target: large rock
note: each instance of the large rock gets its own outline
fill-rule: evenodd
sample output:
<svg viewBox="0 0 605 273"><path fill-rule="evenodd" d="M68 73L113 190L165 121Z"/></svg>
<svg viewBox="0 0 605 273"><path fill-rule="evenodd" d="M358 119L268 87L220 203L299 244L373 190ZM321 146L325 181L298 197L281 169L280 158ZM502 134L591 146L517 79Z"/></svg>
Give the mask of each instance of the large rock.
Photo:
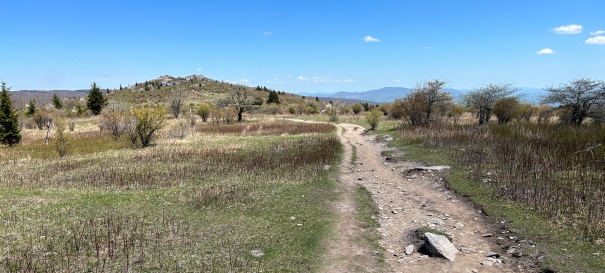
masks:
<svg viewBox="0 0 605 273"><path fill-rule="evenodd" d="M458 253L458 249L444 236L431 233L428 232L424 234L425 243L424 247L427 254L431 254L445 258L451 261L454 261L456 257L456 253Z"/></svg>

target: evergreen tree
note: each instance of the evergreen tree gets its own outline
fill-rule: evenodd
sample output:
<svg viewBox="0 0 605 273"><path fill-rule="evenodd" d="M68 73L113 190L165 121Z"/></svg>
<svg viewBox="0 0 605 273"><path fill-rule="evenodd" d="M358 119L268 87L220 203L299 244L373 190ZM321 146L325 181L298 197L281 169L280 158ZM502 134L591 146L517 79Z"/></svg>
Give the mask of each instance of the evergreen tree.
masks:
<svg viewBox="0 0 605 273"><path fill-rule="evenodd" d="M12 101L8 93L9 88L6 87L6 83L2 81L2 91L0 94L0 143L5 144L11 146L20 142L21 140L21 136L18 121L17 111L13 109Z"/></svg>
<svg viewBox="0 0 605 273"><path fill-rule="evenodd" d="M27 117L31 117L37 110L35 100L30 99L27 105L27 108L25 114Z"/></svg>
<svg viewBox="0 0 605 273"><path fill-rule="evenodd" d="M107 100L103 95L99 88L95 82L93 82L90 89L87 100L87 106L91 111L94 115L96 115L100 114L103 107L104 107Z"/></svg>
<svg viewBox="0 0 605 273"><path fill-rule="evenodd" d="M57 109L61 109L63 106L62 102L58 95L56 93L54 94L53 95L52 102L54 107Z"/></svg>
<svg viewBox="0 0 605 273"><path fill-rule="evenodd" d="M280 104L280 100L278 95L276 91L270 91L269 96L267 102L267 104L273 103Z"/></svg>
<svg viewBox="0 0 605 273"><path fill-rule="evenodd" d="M316 96L315 100L318 102L320 101L318 97Z"/></svg>

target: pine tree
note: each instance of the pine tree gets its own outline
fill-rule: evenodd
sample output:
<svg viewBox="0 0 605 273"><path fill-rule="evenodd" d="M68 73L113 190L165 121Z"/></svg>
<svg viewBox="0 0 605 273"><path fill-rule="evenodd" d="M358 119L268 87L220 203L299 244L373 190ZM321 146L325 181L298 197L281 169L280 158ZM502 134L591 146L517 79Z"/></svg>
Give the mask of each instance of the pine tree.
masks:
<svg viewBox="0 0 605 273"><path fill-rule="evenodd" d="M17 111L13 109L12 101L8 93L9 88L6 87L6 83L2 81L2 91L0 94L0 143L9 145L10 146L17 144L21 141L21 136L18 121Z"/></svg>
<svg viewBox="0 0 605 273"><path fill-rule="evenodd" d="M63 106L62 102L58 95L56 93L54 94L53 95L52 102L54 107L57 109L61 109Z"/></svg>
<svg viewBox="0 0 605 273"><path fill-rule="evenodd" d="M278 95L276 91L270 91L269 96L267 102L267 104L273 103L280 104L280 100Z"/></svg>
<svg viewBox="0 0 605 273"><path fill-rule="evenodd" d="M30 99L27 105L27 108L25 114L27 117L31 117L37 110L35 100L32 100Z"/></svg>
<svg viewBox="0 0 605 273"><path fill-rule="evenodd" d="M94 115L99 115L101 111L104 106L105 106L106 100L99 88L95 82L93 82L90 89L87 100L87 106L91 111Z"/></svg>

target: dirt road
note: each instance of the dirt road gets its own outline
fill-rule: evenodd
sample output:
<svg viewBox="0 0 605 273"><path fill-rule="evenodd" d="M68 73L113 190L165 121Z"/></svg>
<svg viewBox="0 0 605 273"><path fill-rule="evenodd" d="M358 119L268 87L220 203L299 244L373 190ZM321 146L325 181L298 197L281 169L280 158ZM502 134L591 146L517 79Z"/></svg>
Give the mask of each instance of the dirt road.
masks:
<svg viewBox="0 0 605 273"><path fill-rule="evenodd" d="M385 143L376 142L374 135L362 135L364 128L350 124L338 124L338 134L345 148L345 153L337 180L341 184L342 198L334 203L334 210L339 216L335 237L327 243L327 252L322 272L521 272L513 267L513 258L493 242L494 238L487 237L492 232L480 212L446 189L442 180L447 170L437 171L418 171L413 169L420 166L420 163L405 161L395 162L387 161L381 152L387 148ZM356 218L356 206L353 197L357 185L361 185L371 192L374 200L380 211L379 219L381 239L380 243L384 250L385 263L380 263L376 250L369 249L360 237L363 230L362 226ZM453 237L453 243L459 251L454 261L429 256L419 253L416 246L412 254L406 256L405 247L415 243L414 230L424 226L428 226L437 230L441 230ZM356 147L357 162L351 165L351 157L354 151L352 146ZM499 258L487 258L489 252L499 253Z"/></svg>

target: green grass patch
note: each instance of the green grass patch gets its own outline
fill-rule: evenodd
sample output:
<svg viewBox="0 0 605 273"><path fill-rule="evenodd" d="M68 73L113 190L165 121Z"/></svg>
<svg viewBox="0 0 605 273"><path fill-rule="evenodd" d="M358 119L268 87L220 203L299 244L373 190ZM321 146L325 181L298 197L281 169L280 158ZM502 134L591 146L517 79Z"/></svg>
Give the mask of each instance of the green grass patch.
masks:
<svg viewBox="0 0 605 273"><path fill-rule="evenodd" d="M362 235L365 242L370 248L378 251L381 253L379 261L384 262L383 250L379 243L381 236L377 229L381 226L376 219L379 215L378 208L374 202L370 192L365 187L358 185L355 190L355 200L357 208L357 218L362 223L363 233Z"/></svg>

